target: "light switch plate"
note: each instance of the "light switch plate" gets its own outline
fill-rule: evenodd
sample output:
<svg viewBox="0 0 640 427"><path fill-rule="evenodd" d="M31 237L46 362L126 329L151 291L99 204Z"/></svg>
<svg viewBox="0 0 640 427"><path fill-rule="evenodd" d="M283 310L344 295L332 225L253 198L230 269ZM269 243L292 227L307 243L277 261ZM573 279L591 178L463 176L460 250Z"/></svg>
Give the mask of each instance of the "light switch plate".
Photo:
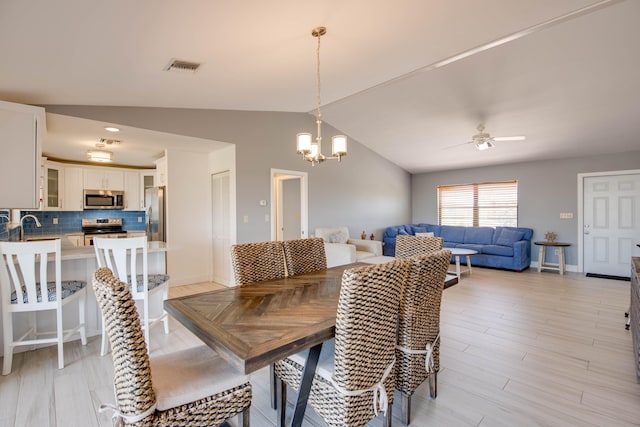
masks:
<svg viewBox="0 0 640 427"><path fill-rule="evenodd" d="M571 212L568 212L564 213L560 213L560 219L573 219L573 213Z"/></svg>

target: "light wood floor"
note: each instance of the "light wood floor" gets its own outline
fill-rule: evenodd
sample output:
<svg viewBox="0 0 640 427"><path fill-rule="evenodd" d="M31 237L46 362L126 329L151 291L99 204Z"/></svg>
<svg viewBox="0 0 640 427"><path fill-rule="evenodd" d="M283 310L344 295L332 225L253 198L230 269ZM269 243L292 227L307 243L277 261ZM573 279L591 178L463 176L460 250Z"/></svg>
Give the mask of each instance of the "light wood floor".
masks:
<svg viewBox="0 0 640 427"><path fill-rule="evenodd" d="M438 379L438 399L428 399L428 387L422 386L413 397L413 426L619 426L640 425L640 387L635 380L630 333L624 329L624 314L629 302L629 282L587 278L571 273L561 276L553 273L528 271L520 273L474 268L472 276L465 275L459 284L446 290L443 299L441 326L441 369ZM13 374L0 378L0 426L111 426L109 417L96 411L100 403L112 401L112 363L109 356L99 357L99 337L92 337L85 348L76 341L65 345L65 369L57 370L55 347L15 354ZM253 426L274 426L275 416L268 403L268 370L264 369L252 375L253 397L251 420ZM169 335L164 335L160 326L152 331L151 355L199 344L199 340L174 321ZM171 289L173 297L218 286L204 284ZM323 425L313 411L307 410L307 425ZM399 413L398 398L393 407L395 415ZM373 420L371 426L381 426L380 420Z"/></svg>

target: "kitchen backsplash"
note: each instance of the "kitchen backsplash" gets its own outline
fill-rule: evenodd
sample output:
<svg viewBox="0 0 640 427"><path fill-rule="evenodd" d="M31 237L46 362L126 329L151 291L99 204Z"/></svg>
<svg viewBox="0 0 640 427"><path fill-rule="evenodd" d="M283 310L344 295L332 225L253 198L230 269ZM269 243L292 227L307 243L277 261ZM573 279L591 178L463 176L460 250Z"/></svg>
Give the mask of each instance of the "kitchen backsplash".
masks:
<svg viewBox="0 0 640 427"><path fill-rule="evenodd" d="M23 224L25 236L58 234L82 232L81 222L82 218L123 218L123 229L129 231L144 231L146 227L145 211L132 211L110 210L67 211L21 211L21 217L27 214L31 214L37 217L43 227L37 227L35 223L32 219L26 219ZM2 239L3 234L0 234L0 240L6 240L9 236L5 233L4 239ZM57 219L57 224L54 224L54 219ZM0 222L5 220L0 217ZM0 232L4 229L0 226ZM16 226L16 230L20 229Z"/></svg>

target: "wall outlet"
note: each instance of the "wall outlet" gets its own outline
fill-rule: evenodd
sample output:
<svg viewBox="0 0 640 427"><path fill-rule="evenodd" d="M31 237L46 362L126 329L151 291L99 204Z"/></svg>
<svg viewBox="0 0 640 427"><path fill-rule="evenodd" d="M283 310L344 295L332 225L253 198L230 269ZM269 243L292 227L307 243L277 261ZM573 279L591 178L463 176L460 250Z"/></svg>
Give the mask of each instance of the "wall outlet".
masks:
<svg viewBox="0 0 640 427"><path fill-rule="evenodd" d="M248 223L249 221L249 217L248 215L244 215L243 220L244 223Z"/></svg>
<svg viewBox="0 0 640 427"><path fill-rule="evenodd" d="M56 217L52 219L52 221L53 225L57 225L58 223L58 218Z"/></svg>
<svg viewBox="0 0 640 427"><path fill-rule="evenodd" d="M560 213L560 219L573 219L573 214L572 212L569 212L565 213Z"/></svg>
<svg viewBox="0 0 640 427"><path fill-rule="evenodd" d="M141 223L142 221L142 217L137 217L138 223Z"/></svg>
<svg viewBox="0 0 640 427"><path fill-rule="evenodd" d="M269 214L266 214L265 217L265 222L269 222L270 218Z"/></svg>

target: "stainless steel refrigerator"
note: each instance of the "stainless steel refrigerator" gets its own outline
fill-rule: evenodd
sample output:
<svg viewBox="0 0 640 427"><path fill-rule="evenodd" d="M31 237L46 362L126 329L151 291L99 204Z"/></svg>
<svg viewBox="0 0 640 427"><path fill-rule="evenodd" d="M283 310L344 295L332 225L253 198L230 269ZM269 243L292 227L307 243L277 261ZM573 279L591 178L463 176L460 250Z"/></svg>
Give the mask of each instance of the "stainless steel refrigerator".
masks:
<svg viewBox="0 0 640 427"><path fill-rule="evenodd" d="M165 187L154 187L145 189L145 205L147 226L146 232L148 241L166 241L165 205L166 197L166 191Z"/></svg>

